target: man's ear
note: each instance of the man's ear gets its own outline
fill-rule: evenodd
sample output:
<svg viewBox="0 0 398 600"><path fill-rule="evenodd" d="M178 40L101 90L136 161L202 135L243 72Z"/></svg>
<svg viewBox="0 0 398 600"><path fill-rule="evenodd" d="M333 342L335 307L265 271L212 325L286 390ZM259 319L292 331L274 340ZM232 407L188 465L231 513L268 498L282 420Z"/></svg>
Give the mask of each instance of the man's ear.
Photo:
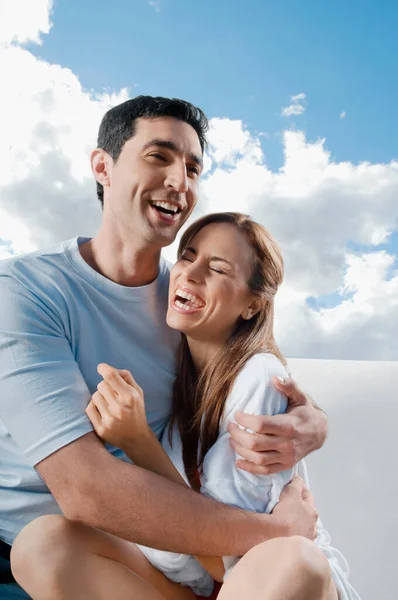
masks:
<svg viewBox="0 0 398 600"><path fill-rule="evenodd" d="M90 159L92 171L95 178L98 183L105 187L110 185L110 176L111 166L113 162L110 156L103 149L97 148L92 151Z"/></svg>

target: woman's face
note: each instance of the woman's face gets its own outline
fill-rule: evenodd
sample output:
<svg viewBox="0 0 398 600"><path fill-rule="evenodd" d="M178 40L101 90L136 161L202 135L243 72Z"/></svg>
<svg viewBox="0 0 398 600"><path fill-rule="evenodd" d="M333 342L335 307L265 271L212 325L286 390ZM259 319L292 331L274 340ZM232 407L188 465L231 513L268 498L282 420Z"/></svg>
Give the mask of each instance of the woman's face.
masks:
<svg viewBox="0 0 398 600"><path fill-rule="evenodd" d="M233 224L225 223L212 223L201 229L193 239L171 271L167 320L169 326L182 332L191 338L203 341L224 343L230 336L237 322L241 317L245 318L252 303L252 294L247 284L251 275L250 249L244 237Z"/></svg>

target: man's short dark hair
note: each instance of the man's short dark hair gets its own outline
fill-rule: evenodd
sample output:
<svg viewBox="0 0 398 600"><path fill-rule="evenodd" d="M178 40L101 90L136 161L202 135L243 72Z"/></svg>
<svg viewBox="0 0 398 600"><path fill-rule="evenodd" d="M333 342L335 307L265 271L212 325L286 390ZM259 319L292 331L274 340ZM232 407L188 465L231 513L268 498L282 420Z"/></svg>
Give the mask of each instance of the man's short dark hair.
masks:
<svg viewBox="0 0 398 600"><path fill-rule="evenodd" d="M146 96L140 96L130 99L110 109L104 116L99 127L97 147L106 151L112 158L116 162L126 141L134 136L136 129L136 119L141 118L172 117L187 123L195 129L203 152L206 145L206 132L208 128L208 121L203 111L190 103L180 99ZM97 182L97 195L103 207L103 186Z"/></svg>

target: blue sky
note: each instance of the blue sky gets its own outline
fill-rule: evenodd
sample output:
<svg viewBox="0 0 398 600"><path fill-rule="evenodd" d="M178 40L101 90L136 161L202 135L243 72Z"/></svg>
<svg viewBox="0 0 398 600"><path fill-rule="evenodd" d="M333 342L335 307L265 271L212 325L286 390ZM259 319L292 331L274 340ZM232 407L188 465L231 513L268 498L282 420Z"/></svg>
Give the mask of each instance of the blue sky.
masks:
<svg viewBox="0 0 398 600"><path fill-rule="evenodd" d="M200 210L244 210L265 225L280 240L287 268L285 282L278 294L277 334L286 355L397 360L398 312L398 78L398 4L394 1L308 1L204 0L197 4L181 0L17 0L6 0L7 9L0 21L0 70L3 92L0 102L0 160L0 258L46 246L79 234L95 235L100 219L88 158L103 111L129 96L144 94L182 97L201 107L212 121L208 158L212 165L203 177ZM164 251L171 261L175 257L173 248Z"/></svg>
<svg viewBox="0 0 398 600"><path fill-rule="evenodd" d="M262 143L268 165L275 170L283 164L280 132L286 125L286 119L280 115L281 107L289 105L291 95L306 93L306 112L290 119L289 127L304 129L309 139L326 138L331 157L341 161L378 163L398 159L398 3L392 0L378 1L360 0L325 2L283 0L275 1L202 0L197 6L179 0L116 0L111 3L103 0L55 0L52 16L53 27L41 46L31 46L32 53L50 62L68 67L77 75L85 88L98 91L105 87L116 89L128 87L132 93L183 97L203 108L209 117L225 117L242 120L252 132L265 132ZM383 248L398 252L398 236L394 235Z"/></svg>
<svg viewBox="0 0 398 600"><path fill-rule="evenodd" d="M85 88L98 90L105 86L117 89L126 86L136 93L182 96L202 107L210 117L219 116L243 120L252 131L262 131L270 135L263 143L269 165L275 168L282 163L281 148L275 139L286 122L280 115L281 107L287 105L291 96L303 92L307 95L306 115L296 119L297 125L305 129L309 138L327 137L329 151L340 160L380 162L398 158L398 120L396 116L398 97L397 59L398 53L398 3L392 0L378 2L363 0L325 2L283 0L279 1L202 0L198 5L181 0L159 0L159 11L146 0L84 1L56 0L53 12L53 28L41 47L33 46L31 52L51 62L72 68ZM344 110L346 118L338 118Z"/></svg>

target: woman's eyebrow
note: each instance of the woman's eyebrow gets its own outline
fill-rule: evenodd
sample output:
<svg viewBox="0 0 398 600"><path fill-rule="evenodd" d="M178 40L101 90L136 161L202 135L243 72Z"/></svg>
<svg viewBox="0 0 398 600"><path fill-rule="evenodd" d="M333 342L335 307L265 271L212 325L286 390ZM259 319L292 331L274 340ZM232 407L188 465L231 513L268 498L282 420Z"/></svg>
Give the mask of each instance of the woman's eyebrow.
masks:
<svg viewBox="0 0 398 600"><path fill-rule="evenodd" d="M233 264L225 258L216 256L212 256L210 261L223 262L227 264L232 267L233 267Z"/></svg>
<svg viewBox="0 0 398 600"><path fill-rule="evenodd" d="M229 261L225 258L217 256L211 256L209 261L218 262L223 262L227 264L232 268L235 266ZM197 256L197 251L192 247L186 247L183 252L189 252L196 256Z"/></svg>
<svg viewBox="0 0 398 600"><path fill-rule="evenodd" d="M189 252L195 255L197 255L197 253L195 249L191 247L185 247L183 251L184 252Z"/></svg>

